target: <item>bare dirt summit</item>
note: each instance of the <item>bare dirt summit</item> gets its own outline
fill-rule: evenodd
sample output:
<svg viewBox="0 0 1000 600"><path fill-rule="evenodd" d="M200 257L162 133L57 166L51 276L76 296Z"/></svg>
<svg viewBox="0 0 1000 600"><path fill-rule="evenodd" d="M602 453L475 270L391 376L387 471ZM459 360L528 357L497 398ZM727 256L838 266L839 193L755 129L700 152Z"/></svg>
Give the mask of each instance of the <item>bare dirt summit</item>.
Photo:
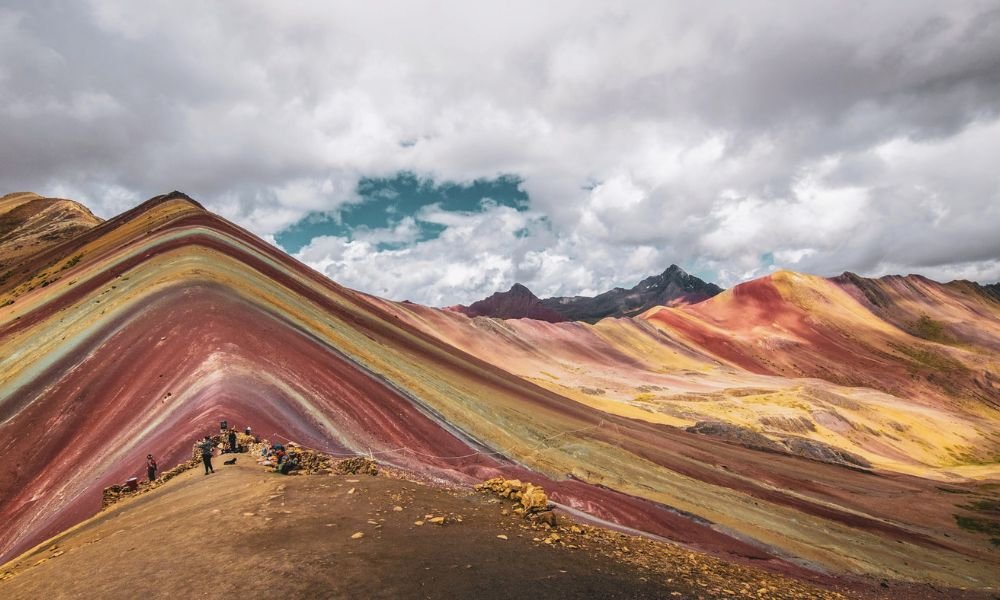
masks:
<svg viewBox="0 0 1000 600"><path fill-rule="evenodd" d="M806 582L725 561L673 545L579 523L562 514L556 526L519 517L509 499L467 489L442 488L381 473L377 476L325 472L287 477L240 462L205 477L199 468L187 471L145 494L122 500L88 520L29 551L0 569L0 596L8 599L173 597L390 598L814 598L873 597L878 590L855 586L832 589L828 582Z"/></svg>

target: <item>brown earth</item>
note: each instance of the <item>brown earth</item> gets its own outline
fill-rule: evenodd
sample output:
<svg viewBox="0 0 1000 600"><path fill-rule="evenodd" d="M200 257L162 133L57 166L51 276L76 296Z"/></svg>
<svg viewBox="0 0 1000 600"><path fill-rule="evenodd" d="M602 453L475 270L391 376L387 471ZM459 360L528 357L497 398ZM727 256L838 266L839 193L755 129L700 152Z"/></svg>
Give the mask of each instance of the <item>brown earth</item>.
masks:
<svg viewBox="0 0 1000 600"><path fill-rule="evenodd" d="M56 198L47 198L31 193L12 193L0 197L0 290L8 290L21 281L26 283L20 290L20 294L58 278L58 271L54 269L44 274L36 273L32 267L25 268L27 258L39 254L87 231L101 223L101 219L93 215L88 208L74 201Z"/></svg>
<svg viewBox="0 0 1000 600"><path fill-rule="evenodd" d="M160 487L121 502L15 559L0 569L0 597L11 599L32 598L231 597L334 598L346 597L495 598L734 598L953 597L950 589L939 592L925 588L852 584L838 592L755 569L731 564L669 544L575 523L562 514L557 529L528 522L512 513L509 501L463 489L448 489L387 475L323 474L284 476L261 469L242 454L236 466L224 466L217 460L217 474L205 476L199 468L184 472Z"/></svg>

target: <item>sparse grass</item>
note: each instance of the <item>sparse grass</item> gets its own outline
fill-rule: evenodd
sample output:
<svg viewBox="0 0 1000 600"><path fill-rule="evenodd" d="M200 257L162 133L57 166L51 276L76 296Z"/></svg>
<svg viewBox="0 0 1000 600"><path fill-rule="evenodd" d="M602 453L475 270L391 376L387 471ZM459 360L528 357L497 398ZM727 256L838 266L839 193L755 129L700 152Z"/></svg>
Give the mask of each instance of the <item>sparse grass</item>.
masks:
<svg viewBox="0 0 1000 600"><path fill-rule="evenodd" d="M925 314L920 317L917 321L910 323L908 329L911 334L917 337L931 341L947 344L953 341L951 337L947 335L945 325L942 323L933 319Z"/></svg>
<svg viewBox="0 0 1000 600"><path fill-rule="evenodd" d="M972 511L996 514L1000 515L1000 500L992 499L981 499L973 502L969 504L963 505L961 507Z"/></svg>
<svg viewBox="0 0 1000 600"><path fill-rule="evenodd" d="M967 368L963 364L947 355L930 349L892 343L890 342L891 347L921 365L937 371L950 372L966 372Z"/></svg>
<svg viewBox="0 0 1000 600"><path fill-rule="evenodd" d="M959 527L968 531L985 534L991 536L991 543L1000 547L1000 522L976 517L969 517L955 514L954 517Z"/></svg>
<svg viewBox="0 0 1000 600"><path fill-rule="evenodd" d="M82 258L83 254L78 254L69 259L61 268L60 270L64 270L72 267L79 263Z"/></svg>

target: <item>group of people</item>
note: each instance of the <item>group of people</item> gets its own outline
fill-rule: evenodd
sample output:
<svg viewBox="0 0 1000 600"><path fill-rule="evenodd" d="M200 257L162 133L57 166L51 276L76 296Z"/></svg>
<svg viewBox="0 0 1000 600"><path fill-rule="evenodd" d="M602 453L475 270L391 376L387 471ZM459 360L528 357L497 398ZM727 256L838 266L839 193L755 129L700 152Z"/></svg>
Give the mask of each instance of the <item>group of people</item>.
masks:
<svg viewBox="0 0 1000 600"><path fill-rule="evenodd" d="M215 472L212 463L212 459L215 447L215 443L210 436L205 436L202 441L196 445L201 451L201 455L205 470L205 475ZM242 450L238 443L237 434L235 430L229 428L227 438L228 444L224 451L231 453L241 452ZM158 468L156 460L152 454L147 454L146 461L147 477L150 482L155 481ZM250 426L246 426L244 433L248 436L252 436L252 430Z"/></svg>
<svg viewBox="0 0 1000 600"><path fill-rule="evenodd" d="M283 474L287 474L299 467L299 455L292 448L286 449L284 445L280 444L274 444L264 447L261 451L262 460L257 462L265 466L272 466L274 470Z"/></svg>
<svg viewBox="0 0 1000 600"><path fill-rule="evenodd" d="M211 461L214 453L215 443L210 436L205 436L203 440L198 446L201 450L201 454L205 470L205 475L215 472ZM237 453L243 451L239 445L237 435L235 429L228 429L227 440L228 443L222 452ZM252 430L250 426L247 426L244 431L245 435L252 436Z"/></svg>

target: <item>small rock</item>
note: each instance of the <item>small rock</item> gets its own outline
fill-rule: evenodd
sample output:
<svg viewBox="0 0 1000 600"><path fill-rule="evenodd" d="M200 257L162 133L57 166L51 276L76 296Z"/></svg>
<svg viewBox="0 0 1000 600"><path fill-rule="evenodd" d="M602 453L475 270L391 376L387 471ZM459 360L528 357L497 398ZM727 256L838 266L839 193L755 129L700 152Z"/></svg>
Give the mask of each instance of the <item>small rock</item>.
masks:
<svg viewBox="0 0 1000 600"><path fill-rule="evenodd" d="M429 522L434 523L439 525L443 525L445 521L445 517L444 516L440 516L438 517L434 517L429 519Z"/></svg>
<svg viewBox="0 0 1000 600"><path fill-rule="evenodd" d="M553 511L549 510L534 513L530 518L537 523L546 524L554 528L557 524L557 520Z"/></svg>
<svg viewBox="0 0 1000 600"><path fill-rule="evenodd" d="M351 487L347 492L347 494L354 494L356 490L356 488Z"/></svg>
<svg viewBox="0 0 1000 600"><path fill-rule="evenodd" d="M509 539L507 538L509 537L503 534L500 534L496 536L498 539L505 540Z"/></svg>
<svg viewBox="0 0 1000 600"><path fill-rule="evenodd" d="M350 537L353 539L358 539L363 538L365 534L362 532L356 532Z"/></svg>
<svg viewBox="0 0 1000 600"><path fill-rule="evenodd" d="M404 509L400 506L394 506L392 510L395 512L400 512Z"/></svg>
<svg viewBox="0 0 1000 600"><path fill-rule="evenodd" d="M418 520L414 522L414 525L418 526L422 526L424 523L424 521L422 520Z"/></svg>

